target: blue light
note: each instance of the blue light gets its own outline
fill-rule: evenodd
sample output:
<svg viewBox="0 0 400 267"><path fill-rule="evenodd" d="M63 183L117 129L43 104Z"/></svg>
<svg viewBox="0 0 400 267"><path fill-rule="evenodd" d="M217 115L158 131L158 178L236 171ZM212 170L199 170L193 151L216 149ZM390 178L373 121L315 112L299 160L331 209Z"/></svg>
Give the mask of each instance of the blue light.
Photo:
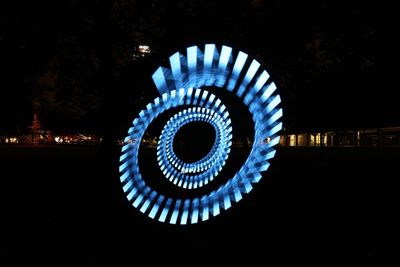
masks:
<svg viewBox="0 0 400 267"><path fill-rule="evenodd" d="M191 73L192 75L197 73L197 55L199 50L196 46L192 46L187 48L187 60L189 76Z"/></svg>
<svg viewBox="0 0 400 267"><path fill-rule="evenodd" d="M240 73L243 68L245 63L248 56L248 55L240 51L236 59L231 76L227 86L227 90L232 91L233 91L239 77Z"/></svg>
<svg viewBox="0 0 400 267"><path fill-rule="evenodd" d="M161 170L168 180L180 187L188 189L195 189L213 180L217 173L221 170L227 159L230 151L232 132L229 116L225 116L227 113L226 108L214 106L210 109L206 109L200 106L196 108L191 108L181 111L173 116L166 124L160 136L157 148L157 159ZM205 157L193 163L186 163L179 159L175 154L172 147L174 136L181 127L193 121L201 121L209 123L214 127L216 134L215 142L210 151ZM208 91L204 91L202 95L205 96L203 103L205 103L208 95ZM186 174L191 174L189 182L188 180L189 176Z"/></svg>
<svg viewBox="0 0 400 267"><path fill-rule="evenodd" d="M237 92L238 97L242 97L244 92L246 89L248 85L256 73L260 65L256 60L253 60L244 78L242 83L239 88Z"/></svg>
<svg viewBox="0 0 400 267"><path fill-rule="evenodd" d="M214 83L215 79L215 60L218 59L218 51L217 53L215 44L208 44L205 46L204 65L204 74L203 79L204 77L204 83L206 86L210 86Z"/></svg>
<svg viewBox="0 0 400 267"><path fill-rule="evenodd" d="M152 76L152 78L157 88L159 88L161 93L167 92L168 90L168 88L166 86L165 75L164 77L163 68L161 67L159 67L154 73Z"/></svg>
<svg viewBox="0 0 400 267"><path fill-rule="evenodd" d="M193 210L191 214L191 224L194 224L198 222L199 210L199 199L197 198L195 198L192 203L193 205ZM189 208L190 210L190 205Z"/></svg>
<svg viewBox="0 0 400 267"><path fill-rule="evenodd" d="M182 73L181 67L182 69L181 59L182 57L179 52L174 53L169 59L174 82L175 82L175 86L176 88L180 88L183 87L184 81L186 75Z"/></svg>
<svg viewBox="0 0 400 267"><path fill-rule="evenodd" d="M215 86L220 87L221 87L225 84L227 77L227 69L226 71L229 61L230 63L231 59L232 48L226 46L222 46L221 55L219 59L218 70L216 82L215 81Z"/></svg>
<svg viewBox="0 0 400 267"><path fill-rule="evenodd" d="M164 196L162 195L160 195L157 200L155 204L154 202L154 206L153 206L149 215L150 218L154 219L164 199Z"/></svg>
<svg viewBox="0 0 400 267"><path fill-rule="evenodd" d="M165 222L168 212L172 202L172 199L170 198L168 198L166 202L163 210L159 218L160 223L161 222Z"/></svg>
<svg viewBox="0 0 400 267"><path fill-rule="evenodd" d="M258 183L270 165L268 161L275 156L275 147L279 142L279 132L282 128L282 124L279 120L284 114L279 106L281 99L275 92L277 88L273 82L267 83L270 77L266 70L260 70L260 63L253 59L247 70L245 66L249 55L239 51L236 55L230 47L222 46L220 52L215 44L206 44L203 53L196 45L186 48L186 56L178 52L169 57L170 69L159 67L151 77L160 95L145 107L133 121L121 150L120 180L128 201L141 212L158 221L173 224L193 224L207 220L212 216L216 216L242 199L245 194L251 192L254 184ZM184 190L195 190L212 182L218 175L225 165L231 150L232 140L232 130L228 108L213 93L198 87L204 85L217 87L232 92L237 88L235 96L241 98L250 111L254 124L254 140L249 156L239 170L229 179L213 191L196 198L176 199L149 187L146 182L146 177L142 177L138 162L140 144L146 130L156 117L168 110L178 107L182 108L168 120L161 133L157 146L156 157L160 170L168 181ZM179 158L175 153L172 145L174 137L178 130L185 125L197 121L208 123L215 129L215 141L208 154L196 162L188 163ZM240 77L244 77L241 83L237 86Z"/></svg>

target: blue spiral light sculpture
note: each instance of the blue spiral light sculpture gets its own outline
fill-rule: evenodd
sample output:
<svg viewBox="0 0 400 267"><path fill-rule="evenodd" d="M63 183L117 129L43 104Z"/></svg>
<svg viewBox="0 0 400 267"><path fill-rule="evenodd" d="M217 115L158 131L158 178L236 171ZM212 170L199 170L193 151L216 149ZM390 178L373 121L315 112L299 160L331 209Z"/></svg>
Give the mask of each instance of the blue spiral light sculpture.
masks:
<svg viewBox="0 0 400 267"><path fill-rule="evenodd" d="M247 54L239 51L236 55L229 46L222 46L219 52L214 44L206 44L203 52L196 46L187 47L186 56L178 52L169 57L171 69L160 67L151 75L160 95L147 105L134 120L123 145L120 160L120 179L127 198L133 206L153 219L172 224L194 224L220 214L221 209L226 210L252 190L254 184L258 183L269 166L269 161L275 154L274 146L279 143L279 132L282 128L282 124L279 120L282 116L282 110L279 106L281 99L275 92L277 88L273 82L268 82L269 74L260 68L260 63L249 59ZM192 198L179 198L168 196L168 192L158 192L146 183L146 177L142 177L138 161L140 143L147 128L159 115L168 110L184 108L169 119L161 132L157 147L157 162L160 170L168 181L184 190L195 190L208 184L216 178L225 165L231 151L232 139L231 119L227 108L217 96L201 87L216 87L216 90L226 90L242 100L251 114L254 125L254 139L249 156L236 174L211 192ZM215 130L215 141L209 153L201 159L192 163L185 162L176 155L172 145L175 134L183 126L196 120L210 124Z"/></svg>

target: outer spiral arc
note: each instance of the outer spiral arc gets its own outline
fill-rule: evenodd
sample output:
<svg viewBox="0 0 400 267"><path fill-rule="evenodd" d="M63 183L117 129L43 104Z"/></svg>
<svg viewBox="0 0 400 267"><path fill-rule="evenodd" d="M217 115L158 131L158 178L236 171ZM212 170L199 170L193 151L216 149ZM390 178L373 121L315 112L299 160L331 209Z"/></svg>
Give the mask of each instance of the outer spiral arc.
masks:
<svg viewBox="0 0 400 267"><path fill-rule="evenodd" d="M260 69L260 64L255 60L248 59L248 55L242 52L234 55L230 47L222 46L220 53L214 44L207 44L204 49L204 53L196 46L188 47L185 56L177 52L170 57L170 68L159 67L152 76L154 82L161 96L157 98L139 113L139 117L134 120L122 149L120 172L123 189L132 205L143 213L156 220L173 224L192 224L207 220L213 216L217 216L223 210L230 208L232 204L241 200L243 196L251 191L254 184L259 182L262 177L261 173L267 170L269 166L269 159L273 158L275 154L274 146L279 142L279 132L283 126L279 120L282 116L282 109L278 107L282 99L275 93L276 87L272 81L268 83L269 75L265 70ZM242 99L252 115L255 130L254 141L250 154L240 170L229 180L215 190L198 198L188 199L175 199L159 193L147 186L141 175L138 165L138 153L140 142L147 127L158 115L168 109L185 105L200 106L216 110L221 109L221 102L212 94L200 89L194 89L202 86L213 86L223 88L232 92Z"/></svg>

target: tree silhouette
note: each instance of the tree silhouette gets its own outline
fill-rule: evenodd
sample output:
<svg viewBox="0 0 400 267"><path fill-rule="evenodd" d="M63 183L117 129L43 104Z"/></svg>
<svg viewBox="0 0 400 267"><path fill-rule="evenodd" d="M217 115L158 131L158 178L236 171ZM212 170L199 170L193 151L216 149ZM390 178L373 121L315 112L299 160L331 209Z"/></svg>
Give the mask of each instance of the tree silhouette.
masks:
<svg viewBox="0 0 400 267"><path fill-rule="evenodd" d="M35 139L37 134L38 134L41 128L41 124L38 118L38 115L36 114L33 115L32 125L30 126L31 130L32 138L32 143L33 145L36 141Z"/></svg>

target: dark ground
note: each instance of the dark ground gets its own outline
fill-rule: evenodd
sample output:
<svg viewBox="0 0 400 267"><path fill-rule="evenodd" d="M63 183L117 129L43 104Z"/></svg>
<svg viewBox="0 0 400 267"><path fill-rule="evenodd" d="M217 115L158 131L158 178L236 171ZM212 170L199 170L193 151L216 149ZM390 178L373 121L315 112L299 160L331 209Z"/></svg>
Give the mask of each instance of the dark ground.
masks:
<svg viewBox="0 0 400 267"><path fill-rule="evenodd" d="M20 266L20 262L25 262L24 266L135 266L139 263L161 263L165 266L215 265L272 266L399 266L398 211L400 149L327 148L279 148L277 155L265 177L252 193L229 211L207 222L189 226L174 226L158 223L142 215L127 202L120 186L118 175L108 158L102 157L100 147L62 147L0 147L1 191L1 211L0 266Z"/></svg>

